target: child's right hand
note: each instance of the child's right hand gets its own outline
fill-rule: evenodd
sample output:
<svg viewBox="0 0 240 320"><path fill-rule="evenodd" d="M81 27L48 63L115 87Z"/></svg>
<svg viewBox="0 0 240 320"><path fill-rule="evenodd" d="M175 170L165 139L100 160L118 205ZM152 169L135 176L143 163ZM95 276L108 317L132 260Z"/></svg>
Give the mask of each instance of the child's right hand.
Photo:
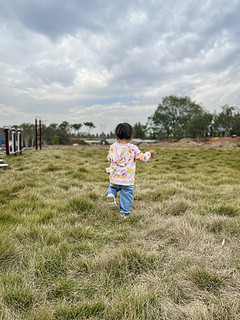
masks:
<svg viewBox="0 0 240 320"><path fill-rule="evenodd" d="M149 150L149 151L151 155L152 158L153 156L153 159L156 155L156 151L154 150Z"/></svg>

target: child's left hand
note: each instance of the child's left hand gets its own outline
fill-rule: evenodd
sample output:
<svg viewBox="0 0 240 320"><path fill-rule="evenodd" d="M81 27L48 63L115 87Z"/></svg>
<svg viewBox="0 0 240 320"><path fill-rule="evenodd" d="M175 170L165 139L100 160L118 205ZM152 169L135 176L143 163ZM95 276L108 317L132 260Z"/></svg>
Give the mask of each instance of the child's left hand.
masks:
<svg viewBox="0 0 240 320"><path fill-rule="evenodd" d="M156 152L157 151L153 150L148 151L150 152L152 158L153 156L153 159L156 155Z"/></svg>

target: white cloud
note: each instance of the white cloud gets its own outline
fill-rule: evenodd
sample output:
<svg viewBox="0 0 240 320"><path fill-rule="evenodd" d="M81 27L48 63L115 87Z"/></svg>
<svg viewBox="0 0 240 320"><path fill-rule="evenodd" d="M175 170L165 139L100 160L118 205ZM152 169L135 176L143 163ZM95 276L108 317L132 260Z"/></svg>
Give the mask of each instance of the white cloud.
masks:
<svg viewBox="0 0 240 320"><path fill-rule="evenodd" d="M25 122L32 122L35 116L28 113L23 112L11 106L7 106L2 104L0 106L0 127L9 126L15 124L20 124L19 119L25 119L24 123Z"/></svg>

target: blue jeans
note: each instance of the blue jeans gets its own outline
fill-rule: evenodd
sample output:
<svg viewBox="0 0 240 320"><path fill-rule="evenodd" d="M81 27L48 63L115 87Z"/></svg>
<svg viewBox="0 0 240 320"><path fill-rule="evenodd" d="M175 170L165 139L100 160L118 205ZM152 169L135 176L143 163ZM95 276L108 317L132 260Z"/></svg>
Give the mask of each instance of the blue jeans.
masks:
<svg viewBox="0 0 240 320"><path fill-rule="evenodd" d="M107 194L112 193L116 198L117 196L117 194L120 190L120 213L125 215L129 215L131 213L130 210L131 207L133 202L134 194L134 185L126 186L122 185L110 184L108 189Z"/></svg>

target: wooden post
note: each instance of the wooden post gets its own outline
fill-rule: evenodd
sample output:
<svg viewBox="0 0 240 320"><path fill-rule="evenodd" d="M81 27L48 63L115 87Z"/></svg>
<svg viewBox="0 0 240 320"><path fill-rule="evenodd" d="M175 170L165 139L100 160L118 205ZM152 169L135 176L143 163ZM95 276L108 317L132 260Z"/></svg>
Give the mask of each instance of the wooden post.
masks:
<svg viewBox="0 0 240 320"><path fill-rule="evenodd" d="M5 131L5 143L6 155L9 155L9 130L7 129L3 130Z"/></svg>
<svg viewBox="0 0 240 320"><path fill-rule="evenodd" d="M36 146L36 150L38 150L38 134L37 121L37 117L35 120L35 138Z"/></svg>
<svg viewBox="0 0 240 320"><path fill-rule="evenodd" d="M41 122L41 118L39 121L39 140L40 138L39 142L40 150L42 149L42 131Z"/></svg>

